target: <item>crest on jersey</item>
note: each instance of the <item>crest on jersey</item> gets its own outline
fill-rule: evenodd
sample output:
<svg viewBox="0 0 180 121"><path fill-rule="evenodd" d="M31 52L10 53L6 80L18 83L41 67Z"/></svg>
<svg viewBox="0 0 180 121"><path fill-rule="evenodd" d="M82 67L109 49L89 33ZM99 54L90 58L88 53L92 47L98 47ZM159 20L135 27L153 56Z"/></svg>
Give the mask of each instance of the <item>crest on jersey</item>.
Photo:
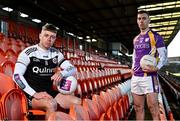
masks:
<svg viewBox="0 0 180 121"><path fill-rule="evenodd" d="M58 60L57 58L53 58L52 62L55 64L57 64Z"/></svg>
<svg viewBox="0 0 180 121"><path fill-rule="evenodd" d="M45 60L45 65L48 66L48 60Z"/></svg>
<svg viewBox="0 0 180 121"><path fill-rule="evenodd" d="M146 37L145 42L148 42L149 40L149 38L147 38Z"/></svg>

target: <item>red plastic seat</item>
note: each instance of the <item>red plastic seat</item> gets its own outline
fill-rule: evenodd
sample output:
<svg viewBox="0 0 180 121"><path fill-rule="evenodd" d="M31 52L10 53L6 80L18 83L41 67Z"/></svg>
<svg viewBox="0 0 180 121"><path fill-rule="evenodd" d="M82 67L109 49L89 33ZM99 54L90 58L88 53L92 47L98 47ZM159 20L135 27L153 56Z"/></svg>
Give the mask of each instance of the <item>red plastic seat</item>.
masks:
<svg viewBox="0 0 180 121"><path fill-rule="evenodd" d="M0 54L0 64L7 60L7 58L3 55Z"/></svg>
<svg viewBox="0 0 180 121"><path fill-rule="evenodd" d="M32 46L31 45L31 44L27 42L26 44L25 42L26 47Z"/></svg>
<svg viewBox="0 0 180 121"><path fill-rule="evenodd" d="M60 121L58 120L67 121L67 120L72 121L73 120L70 115L67 114L63 112L54 112L56 113L51 113L48 119L48 121L53 121L57 120Z"/></svg>
<svg viewBox="0 0 180 121"><path fill-rule="evenodd" d="M14 69L15 64L12 62L8 60L4 60L1 64L0 62L0 72L5 74L11 77L13 75Z"/></svg>
<svg viewBox="0 0 180 121"><path fill-rule="evenodd" d="M124 95L123 98L123 109L126 115L127 115L129 108L129 100L128 95Z"/></svg>
<svg viewBox="0 0 180 121"><path fill-rule="evenodd" d="M110 96L107 92L101 91L100 94L100 98L101 96L103 100L105 100L107 106L110 107L111 105L111 100Z"/></svg>
<svg viewBox="0 0 180 121"><path fill-rule="evenodd" d="M106 103L99 95L95 94L93 94L92 99L93 102L95 102L98 108L100 117L99 119L102 120L108 120L109 118L107 116L106 111L108 107L107 107Z"/></svg>
<svg viewBox="0 0 180 121"><path fill-rule="evenodd" d="M12 78L2 73L0 73L0 85L1 83L0 91L0 95L5 97L3 98L6 98L6 96L3 95L7 95L6 93L12 90L17 89L17 87L13 80L12 79ZM26 112L28 116L28 114L37 115L45 115L45 112L40 110L29 110ZM22 98L20 99L25 100L26 100L26 98L23 94L19 94L17 95L22 95ZM19 91L15 91L16 93L20 93L19 92L23 93L22 90L21 92L19 88ZM27 102L25 102L23 101L23 104L24 102L26 106L27 106ZM9 102L8 104L10 104Z"/></svg>
<svg viewBox="0 0 180 121"><path fill-rule="evenodd" d="M0 55L5 56L6 55L4 51L0 48Z"/></svg>
<svg viewBox="0 0 180 121"><path fill-rule="evenodd" d="M88 93L88 90L86 82L85 81L87 80L82 80L84 81L79 81L80 86L82 93L82 98L83 98L87 97Z"/></svg>
<svg viewBox="0 0 180 121"><path fill-rule="evenodd" d="M14 63L10 61L6 60L8 59L4 57L5 56L0 55L0 73L3 73L9 76L12 76L14 69Z"/></svg>
<svg viewBox="0 0 180 121"><path fill-rule="evenodd" d="M11 77L8 76L2 73L0 73L0 86L1 84L0 91L0 95L3 96L3 94L4 94L10 90L16 88L15 84Z"/></svg>
<svg viewBox="0 0 180 121"><path fill-rule="evenodd" d="M12 78L2 73L0 73L0 86L1 84L0 91L0 96L2 101L3 96L9 91L16 88L15 84L12 79ZM1 118L0 119L5 119L5 113L4 108L2 104L2 102L0 102L0 116Z"/></svg>
<svg viewBox="0 0 180 121"><path fill-rule="evenodd" d="M108 89L107 91L110 96L111 100L111 104L113 117L113 120L119 120L119 115L117 107L118 107L118 99L113 90L112 89Z"/></svg>
<svg viewBox="0 0 180 121"><path fill-rule="evenodd" d="M14 50L10 49L9 49L5 52L6 56L7 59L15 64L18 56L15 51L14 53Z"/></svg>
<svg viewBox="0 0 180 121"><path fill-rule="evenodd" d="M22 40L18 39L16 40L19 45L21 45L25 46L25 44Z"/></svg>
<svg viewBox="0 0 180 121"><path fill-rule="evenodd" d="M88 113L90 118L90 120L98 120L100 118L100 114L98 109L96 103L89 99L83 99L83 106Z"/></svg>
<svg viewBox="0 0 180 121"><path fill-rule="evenodd" d="M109 120L119 120L119 117L117 109L117 103L115 99L115 97L114 97L108 92L101 91L100 94L100 95L103 99L104 101L105 99L108 108L106 112Z"/></svg>
<svg viewBox="0 0 180 121"><path fill-rule="evenodd" d="M79 83L79 81L76 89L74 93L75 96L82 98L82 92L81 87Z"/></svg>
<svg viewBox="0 0 180 121"><path fill-rule="evenodd" d="M17 44L11 44L11 49L17 54L19 54L21 50L21 45Z"/></svg>
<svg viewBox="0 0 180 121"><path fill-rule="evenodd" d="M4 112L3 107L1 101L0 104L0 120L3 120L4 116ZM1 99L1 95L0 97Z"/></svg>
<svg viewBox="0 0 180 121"><path fill-rule="evenodd" d="M8 42L4 41L0 43L0 47L5 53L6 51L6 50L10 48L8 41L6 41Z"/></svg>
<svg viewBox="0 0 180 121"><path fill-rule="evenodd" d="M112 90L117 99L117 110L119 117L119 119L123 119L124 117L124 113L125 113L123 108L124 104L123 106L123 101L120 91L118 87L114 87L116 88L112 88Z"/></svg>
<svg viewBox="0 0 180 121"><path fill-rule="evenodd" d="M1 100L3 108L4 115L3 120L22 120L27 121L27 115L26 117L27 111L27 102L26 98L25 98L23 93L18 89L13 89L9 91L2 96Z"/></svg>
<svg viewBox="0 0 180 121"><path fill-rule="evenodd" d="M20 48L21 50L20 51L24 50L26 47L25 45L21 45Z"/></svg>
<svg viewBox="0 0 180 121"><path fill-rule="evenodd" d="M123 102L122 96L118 101L117 107L119 116L120 120L121 119L125 118L125 115L124 109L123 105L124 107Z"/></svg>
<svg viewBox="0 0 180 121"><path fill-rule="evenodd" d="M74 120L90 120L88 112L86 111L82 105L74 104L75 105L71 105L70 109L69 114L72 118Z"/></svg>

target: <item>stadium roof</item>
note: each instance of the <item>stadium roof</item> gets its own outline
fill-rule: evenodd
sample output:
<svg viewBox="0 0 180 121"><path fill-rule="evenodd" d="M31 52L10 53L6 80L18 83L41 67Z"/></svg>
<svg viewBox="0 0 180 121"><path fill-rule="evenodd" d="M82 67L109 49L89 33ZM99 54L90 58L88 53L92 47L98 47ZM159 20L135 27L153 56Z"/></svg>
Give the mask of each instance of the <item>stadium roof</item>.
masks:
<svg viewBox="0 0 180 121"><path fill-rule="evenodd" d="M139 30L136 21L136 14L139 9L143 9L149 11L151 19L151 28L156 31L163 36L163 37L167 46L169 44L179 30L180 22L180 0L174 1L176 0L49 0L17 0L5 0L0 2L1 5L8 6L27 14L32 17L37 18L45 22L53 23L60 27L60 29L64 29L69 32L73 33L79 36L91 36L92 38L101 39L109 43L112 42L120 42L128 48L132 54L132 47L133 49L132 41L135 36L139 33Z"/></svg>

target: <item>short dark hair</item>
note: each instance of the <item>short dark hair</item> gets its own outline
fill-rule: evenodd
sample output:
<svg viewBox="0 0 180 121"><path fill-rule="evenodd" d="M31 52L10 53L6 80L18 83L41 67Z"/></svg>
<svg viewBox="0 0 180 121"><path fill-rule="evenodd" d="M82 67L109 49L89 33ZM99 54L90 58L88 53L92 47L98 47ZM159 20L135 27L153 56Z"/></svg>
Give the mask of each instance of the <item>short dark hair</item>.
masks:
<svg viewBox="0 0 180 121"><path fill-rule="evenodd" d="M144 10L139 10L137 14L143 14L144 13L148 15L148 18L150 16L149 12Z"/></svg>
<svg viewBox="0 0 180 121"><path fill-rule="evenodd" d="M58 29L59 30L56 26L52 24L46 23L43 27L42 25L42 30L47 30L52 32L57 33Z"/></svg>

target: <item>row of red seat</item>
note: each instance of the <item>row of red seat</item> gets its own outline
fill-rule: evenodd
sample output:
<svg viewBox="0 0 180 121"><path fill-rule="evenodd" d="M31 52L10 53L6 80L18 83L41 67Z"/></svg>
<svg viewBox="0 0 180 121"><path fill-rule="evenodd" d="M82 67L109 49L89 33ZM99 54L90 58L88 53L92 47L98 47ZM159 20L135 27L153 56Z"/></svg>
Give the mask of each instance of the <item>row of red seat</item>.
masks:
<svg viewBox="0 0 180 121"><path fill-rule="evenodd" d="M13 76L12 75L14 71L14 63L6 58L4 56L0 55L0 72L5 74L9 76Z"/></svg>
<svg viewBox="0 0 180 121"><path fill-rule="evenodd" d="M9 39L9 38L4 37L3 40L0 40L0 49L4 51L5 54L7 50L11 49L12 50L17 54L19 54L19 52L23 50L25 48L31 45L29 43L25 43L20 40L16 40L12 38Z"/></svg>
<svg viewBox="0 0 180 121"><path fill-rule="evenodd" d="M68 117L68 116L74 120L118 120L127 119L130 106L129 99L128 95L126 95L122 96L118 87L117 86L112 88L105 91L100 91L100 95L94 94L92 95L92 99L84 98L82 102L82 105L72 105L68 114L64 116ZM28 116L32 110L28 110L27 105L27 100L23 92L19 89L16 86L11 78L1 73L0 74L0 81L3 86L0 90L0 94L2 95L0 101L0 119L3 120L28 120ZM45 113L34 110L37 114L37 111L39 115L45 114Z"/></svg>
<svg viewBox="0 0 180 121"><path fill-rule="evenodd" d="M105 92L106 91L101 91L100 94L101 95L93 94L92 99L86 99L88 98L83 99L83 101L82 105L72 105L70 108L69 115L75 120L121 120L126 119L128 118L127 115L129 111L129 102L128 97L127 95L123 96L119 95L120 90L117 89L119 88L115 88L113 89L109 89Z"/></svg>
<svg viewBox="0 0 180 121"><path fill-rule="evenodd" d="M121 79L121 74L111 74L109 73L108 75L104 73L106 71L102 71L98 70L100 71L81 71L77 73L75 77L77 78L78 82L78 87L75 93L75 95L76 95L83 98L83 97L87 97L91 96L91 94L95 93L99 93L100 90L106 89L119 84Z"/></svg>
<svg viewBox="0 0 180 121"><path fill-rule="evenodd" d="M24 121L28 120L28 116L32 113L34 113L40 115L45 115L45 113L44 111L36 110L30 110L28 109L28 105L27 100L25 95L22 91L22 90L18 88L18 87L14 82L11 77L8 76L2 73L0 73L0 82L1 86L0 91L0 120L24 120Z"/></svg>

